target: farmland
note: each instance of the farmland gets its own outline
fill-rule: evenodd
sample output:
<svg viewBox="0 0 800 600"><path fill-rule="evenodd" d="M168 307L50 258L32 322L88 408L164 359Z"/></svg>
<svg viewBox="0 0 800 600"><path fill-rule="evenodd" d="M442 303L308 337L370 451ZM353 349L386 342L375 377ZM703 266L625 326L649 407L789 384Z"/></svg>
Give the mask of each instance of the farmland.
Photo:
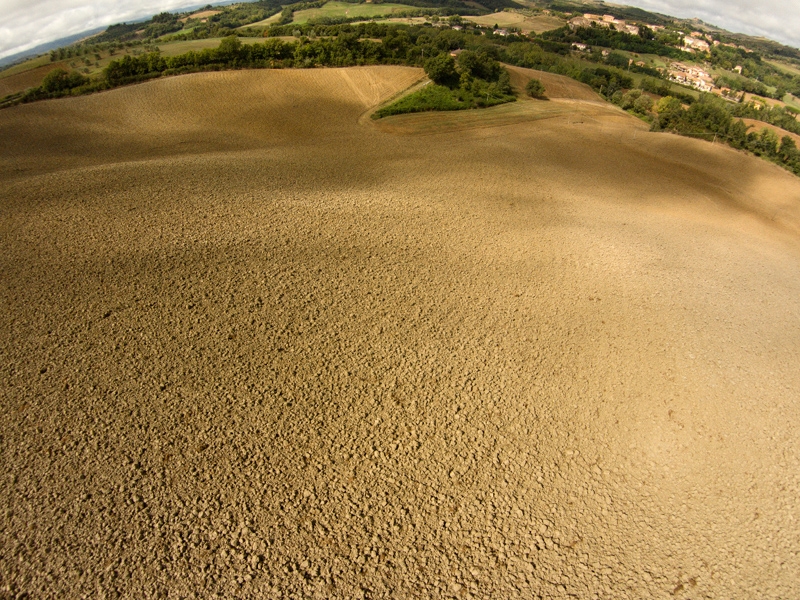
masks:
<svg viewBox="0 0 800 600"><path fill-rule="evenodd" d="M46 64L9 73L2 72L3 77L0 77L0 98L26 90L33 87L39 86L46 75L51 71L57 68L68 68L69 64L63 61L54 64L47 60Z"/></svg>
<svg viewBox="0 0 800 600"><path fill-rule="evenodd" d="M362 17L366 19L374 17L390 15L397 12L409 10L414 7L407 5L390 3L368 4L359 4L334 1L326 2L322 7L295 11L292 23L303 24L321 18L355 18ZM280 13L262 21L254 23L249 27L265 27L277 22L280 18Z"/></svg>
<svg viewBox="0 0 800 600"><path fill-rule="evenodd" d="M0 488L0 582L9 597L155 596L292 597L798 597L795 506L800 480L800 372L800 180L776 166L723 145L655 132L584 85L554 74L511 67L511 82L519 91L531 76L544 82L547 101L527 98L491 109L370 119L370 113L422 79L421 68L375 66L341 69L232 70L169 77L89 95L14 106L0 111L0 346L4 483Z"/></svg>
<svg viewBox="0 0 800 600"><path fill-rule="evenodd" d="M524 33L528 33L532 32L539 33L564 26L565 20L551 16L539 14L526 15L521 12L504 11L485 15L467 17L467 20L484 27L492 27L496 25L501 28L513 27Z"/></svg>
<svg viewBox="0 0 800 600"><path fill-rule="evenodd" d="M344 17L348 18L361 17L368 18L378 16L389 15L396 12L409 10L409 5L387 3L375 4L354 4L346 2L340 2L332 1L326 3L323 7L319 8L303 10L295 13L293 22L300 24L305 23L311 20L323 17Z"/></svg>
<svg viewBox="0 0 800 600"><path fill-rule="evenodd" d="M209 38L211 39L204 39L184 41L177 41L159 45L159 49L162 56L175 56L192 51L199 51L208 48L217 48L220 44L220 39ZM239 41L243 44L263 43L263 38L254 38L240 37Z"/></svg>
<svg viewBox="0 0 800 600"><path fill-rule="evenodd" d="M753 119L742 119L746 126L756 132L758 132L765 128L775 133L778 137L780 139L786 136L794 140L795 144L800 148L800 135L790 132L778 127Z"/></svg>

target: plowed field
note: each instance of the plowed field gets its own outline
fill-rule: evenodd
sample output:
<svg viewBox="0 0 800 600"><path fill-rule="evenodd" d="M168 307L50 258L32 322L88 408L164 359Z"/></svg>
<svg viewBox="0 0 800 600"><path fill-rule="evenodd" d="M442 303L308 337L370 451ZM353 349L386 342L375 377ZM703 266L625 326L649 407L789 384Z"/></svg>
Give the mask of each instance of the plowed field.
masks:
<svg viewBox="0 0 800 600"><path fill-rule="evenodd" d="M550 101L526 99L490 110L369 120L368 112L420 79L422 71L391 66L338 70L240 71L179 76L90 96L18 106L0 112L0 509L0 598L132 597L321 598L794 598L800 596L800 180L772 164L719 145L646 131L646 127L568 80L542 75ZM533 73L517 70L515 86Z"/></svg>
<svg viewBox="0 0 800 600"><path fill-rule="evenodd" d="M40 85L48 73L58 68L70 68L66 62L56 62L0 78L0 99L8 95L15 94Z"/></svg>
<svg viewBox="0 0 800 600"><path fill-rule="evenodd" d="M775 133L779 141L787 136L795 141L795 144L800 145L800 135L790 132L786 130L764 122L753 119L742 119L742 120L748 128L748 133L759 133L765 128Z"/></svg>

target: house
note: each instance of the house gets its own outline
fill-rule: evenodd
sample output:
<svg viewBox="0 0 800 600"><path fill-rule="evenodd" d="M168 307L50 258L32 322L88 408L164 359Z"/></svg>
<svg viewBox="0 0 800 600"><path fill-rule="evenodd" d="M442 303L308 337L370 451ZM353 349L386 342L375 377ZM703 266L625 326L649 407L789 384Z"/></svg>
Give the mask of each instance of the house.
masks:
<svg viewBox="0 0 800 600"><path fill-rule="evenodd" d="M588 19L584 17L575 17L568 22L569 27L574 30L575 29L583 27L590 27L592 22L592 21Z"/></svg>
<svg viewBox="0 0 800 600"><path fill-rule="evenodd" d="M587 51L589 47L585 44L581 43L572 43L572 48L582 51Z"/></svg>
<svg viewBox="0 0 800 600"><path fill-rule="evenodd" d="M698 67L688 65L677 62L672 64L669 73L669 80L678 83L689 86L704 92L711 92L714 88L713 79L707 72Z"/></svg>
<svg viewBox="0 0 800 600"><path fill-rule="evenodd" d="M684 45L682 49L685 51L704 52L708 52L711 46L705 40L690 36L684 38Z"/></svg>
<svg viewBox="0 0 800 600"><path fill-rule="evenodd" d="M580 27L590 27L594 25L608 28L612 27L616 30L634 35L639 35L640 29L638 26L628 24L626 21L617 19L611 15L604 15L602 16L590 13L586 13L581 17L574 17L568 23L571 29L576 29Z"/></svg>

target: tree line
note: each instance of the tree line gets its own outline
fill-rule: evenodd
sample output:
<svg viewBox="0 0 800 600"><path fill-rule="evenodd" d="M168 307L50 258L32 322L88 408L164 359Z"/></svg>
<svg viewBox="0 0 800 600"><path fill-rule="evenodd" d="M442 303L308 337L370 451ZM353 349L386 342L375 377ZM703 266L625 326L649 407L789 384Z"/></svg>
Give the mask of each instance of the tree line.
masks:
<svg viewBox="0 0 800 600"><path fill-rule="evenodd" d="M572 58L567 44L550 40L482 35L480 30L458 31L454 29L369 22L357 24L291 26L300 37L293 41L285 41L276 36L285 33L285 27L272 27L263 42L245 44L236 36L225 37L217 47L166 57L155 51L135 56L126 54L110 63L99 78L89 79L75 72L57 71L48 76L40 87L27 91L20 100L26 101L92 92L167 75L201 71L244 68L302 68L389 64L425 67L434 84L404 109L446 109L486 106L514 99L505 72L498 64L504 63L546 71L567 76L587 84L607 99L632 112L652 121L654 130L717 138L780 163L796 172L796 155L789 140L778 140L776 145L769 134L755 134L742 129L738 117L755 118L794 132L800 132L800 124L788 109L731 103L710 95L697 102L689 93L675 93L668 82L656 76L646 77L637 89L630 74L613 52L593 65ZM655 102L653 96L669 97L669 103ZM460 50L459 59L453 60L449 53Z"/></svg>
<svg viewBox="0 0 800 600"><path fill-rule="evenodd" d="M705 137L706 139L722 141L737 149L746 150L778 164L800 176L800 153L793 138L787 135L781 138L772 130L765 128L758 132L750 131L744 122L736 116L737 110L732 109L733 105L710 94L704 94L689 107L684 107L678 99L668 96L662 97L655 108L655 118L650 129L654 131L666 131L684 135ZM795 128L800 124L795 119L793 129L797 133Z"/></svg>

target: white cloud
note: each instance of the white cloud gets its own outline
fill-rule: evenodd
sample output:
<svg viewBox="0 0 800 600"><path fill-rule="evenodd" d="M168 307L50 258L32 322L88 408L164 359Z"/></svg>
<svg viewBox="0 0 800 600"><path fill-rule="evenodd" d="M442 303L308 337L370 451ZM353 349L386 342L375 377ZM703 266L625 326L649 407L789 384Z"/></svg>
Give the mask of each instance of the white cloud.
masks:
<svg viewBox="0 0 800 600"><path fill-rule="evenodd" d="M766 37L800 49L800 15L797 0L763 0L756 2L749 0L627 0L619 4L627 4L667 15L683 18L699 18L706 22L734 32Z"/></svg>
<svg viewBox="0 0 800 600"><path fill-rule="evenodd" d="M35 47L41 44L89 30L150 16L166 10L172 10L198 3L190 0L134 0L123 2L112 0L99 0L89 3L85 0L0 0L3 18L0 22L0 58Z"/></svg>

